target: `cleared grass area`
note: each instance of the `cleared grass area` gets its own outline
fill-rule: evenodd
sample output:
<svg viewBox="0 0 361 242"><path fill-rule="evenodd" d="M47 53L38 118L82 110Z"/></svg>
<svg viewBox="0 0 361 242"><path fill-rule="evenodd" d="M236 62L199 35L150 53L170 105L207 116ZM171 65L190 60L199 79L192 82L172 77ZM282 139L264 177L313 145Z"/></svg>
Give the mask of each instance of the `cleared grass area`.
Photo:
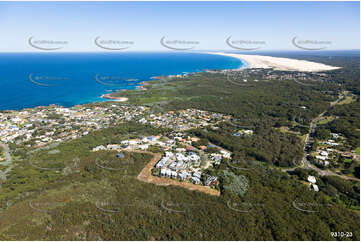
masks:
<svg viewBox="0 0 361 242"><path fill-rule="evenodd" d="M322 119L318 121L318 125L323 125L328 123L334 120L336 118L333 116L329 116L325 117Z"/></svg>
<svg viewBox="0 0 361 242"><path fill-rule="evenodd" d="M280 132L285 133L293 134L298 135L300 135L300 132L297 132L289 130L288 127L284 126L281 127L276 129L280 130Z"/></svg>
<svg viewBox="0 0 361 242"><path fill-rule="evenodd" d="M352 96L346 96L343 100L338 103L337 105L340 105L349 104L357 100L356 99L356 98Z"/></svg>

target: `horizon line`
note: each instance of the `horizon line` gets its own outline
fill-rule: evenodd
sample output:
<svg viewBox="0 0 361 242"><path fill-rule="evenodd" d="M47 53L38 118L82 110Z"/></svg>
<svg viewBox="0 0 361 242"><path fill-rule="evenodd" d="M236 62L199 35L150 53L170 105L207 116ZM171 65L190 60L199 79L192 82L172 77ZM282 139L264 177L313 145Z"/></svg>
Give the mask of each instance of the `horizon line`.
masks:
<svg viewBox="0 0 361 242"><path fill-rule="evenodd" d="M282 49L268 50L270 49L260 50L249 51L243 50L245 51L237 50L224 50L221 49L217 50L192 50L182 51L160 50L124 50L120 51L112 50L106 51L102 50L96 51L0 51L0 54L5 53L130 53L135 52L139 53L144 52L156 52L177 53L193 53L214 52L218 51L227 52L237 52L248 53L271 52L283 51L292 52L299 52L314 53L318 53L330 51L330 52L335 51L356 51L360 52L360 49L334 49L326 50L328 49L318 50L306 50L286 49Z"/></svg>

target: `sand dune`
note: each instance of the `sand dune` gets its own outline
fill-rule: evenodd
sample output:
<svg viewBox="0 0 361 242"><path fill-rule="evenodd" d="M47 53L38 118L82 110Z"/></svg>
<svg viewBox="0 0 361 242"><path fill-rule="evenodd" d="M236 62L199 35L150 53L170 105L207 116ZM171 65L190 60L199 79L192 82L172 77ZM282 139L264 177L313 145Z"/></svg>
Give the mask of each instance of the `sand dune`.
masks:
<svg viewBox="0 0 361 242"><path fill-rule="evenodd" d="M291 71L314 72L325 71L338 69L341 67L336 67L319 63L309 61L293 59L267 56L253 55L235 54L231 53L215 52L208 52L208 54L214 54L228 56L236 58L246 62L247 67L252 68L272 68L275 70Z"/></svg>

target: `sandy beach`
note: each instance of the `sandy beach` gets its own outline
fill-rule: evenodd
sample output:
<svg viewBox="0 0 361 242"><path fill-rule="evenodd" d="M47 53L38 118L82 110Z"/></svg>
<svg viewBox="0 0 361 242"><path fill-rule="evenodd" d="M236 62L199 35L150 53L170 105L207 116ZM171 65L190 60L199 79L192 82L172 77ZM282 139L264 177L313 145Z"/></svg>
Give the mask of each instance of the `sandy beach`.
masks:
<svg viewBox="0 0 361 242"><path fill-rule="evenodd" d="M103 98L110 99L115 101L124 102L128 101L128 98L126 97L114 97L110 95L113 93L108 93L110 94L105 94L101 96Z"/></svg>
<svg viewBox="0 0 361 242"><path fill-rule="evenodd" d="M208 54L214 54L232 57L239 59L246 62L246 66L250 68L271 68L275 70L290 71L313 72L327 71L332 70L338 69L341 67L336 67L319 63L309 61L293 59L267 56L253 55L235 54L231 53L217 52L208 52Z"/></svg>

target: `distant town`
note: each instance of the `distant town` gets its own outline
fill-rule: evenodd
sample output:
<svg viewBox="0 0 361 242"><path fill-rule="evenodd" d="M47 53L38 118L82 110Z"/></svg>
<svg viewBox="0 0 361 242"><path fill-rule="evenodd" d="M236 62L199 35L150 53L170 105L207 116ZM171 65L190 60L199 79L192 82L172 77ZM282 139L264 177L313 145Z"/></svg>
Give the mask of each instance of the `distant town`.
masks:
<svg viewBox="0 0 361 242"><path fill-rule="evenodd" d="M117 144L110 144L106 146L100 146L93 148L93 152L104 150L147 150L152 147L157 147L163 151L163 158L157 163L152 172L153 175L178 179L182 181L188 180L195 184L202 184L208 186L216 186L219 178L211 176L204 178L202 172L209 167L217 165L224 159L231 159L231 152L219 147L215 149L217 153L204 152L216 146L211 144L207 146L201 145L197 147L191 146L200 139L189 136L182 132L194 128L210 127L217 129L217 123L231 120L232 116L193 109L180 110L156 114L151 113L149 107L137 106L117 105L113 104L106 107L97 107L91 108L83 106L78 106L67 108L53 105L31 109L25 109L21 111L9 111L0 113L0 128L1 142L5 144L12 143L30 148L39 148L55 142L62 142L84 136L92 131L106 128L121 122L132 121L157 127L169 128L174 131L165 136L151 136L140 139L122 140ZM246 133L252 132L245 129Z"/></svg>
<svg viewBox="0 0 361 242"><path fill-rule="evenodd" d="M140 106L114 105L107 107L97 107L91 108L84 106L78 106L67 108L53 105L31 109L25 109L21 111L8 111L0 112L0 130L1 142L6 143L13 142L17 144L22 144L28 147L40 147L53 142L61 142L86 135L91 131L109 127L120 122L133 121L143 124L148 124L157 127L162 127L180 131L189 129L214 125L222 121L231 120L231 116L199 110L191 109L175 111L170 111L166 113L155 114L151 113L149 107Z"/></svg>

